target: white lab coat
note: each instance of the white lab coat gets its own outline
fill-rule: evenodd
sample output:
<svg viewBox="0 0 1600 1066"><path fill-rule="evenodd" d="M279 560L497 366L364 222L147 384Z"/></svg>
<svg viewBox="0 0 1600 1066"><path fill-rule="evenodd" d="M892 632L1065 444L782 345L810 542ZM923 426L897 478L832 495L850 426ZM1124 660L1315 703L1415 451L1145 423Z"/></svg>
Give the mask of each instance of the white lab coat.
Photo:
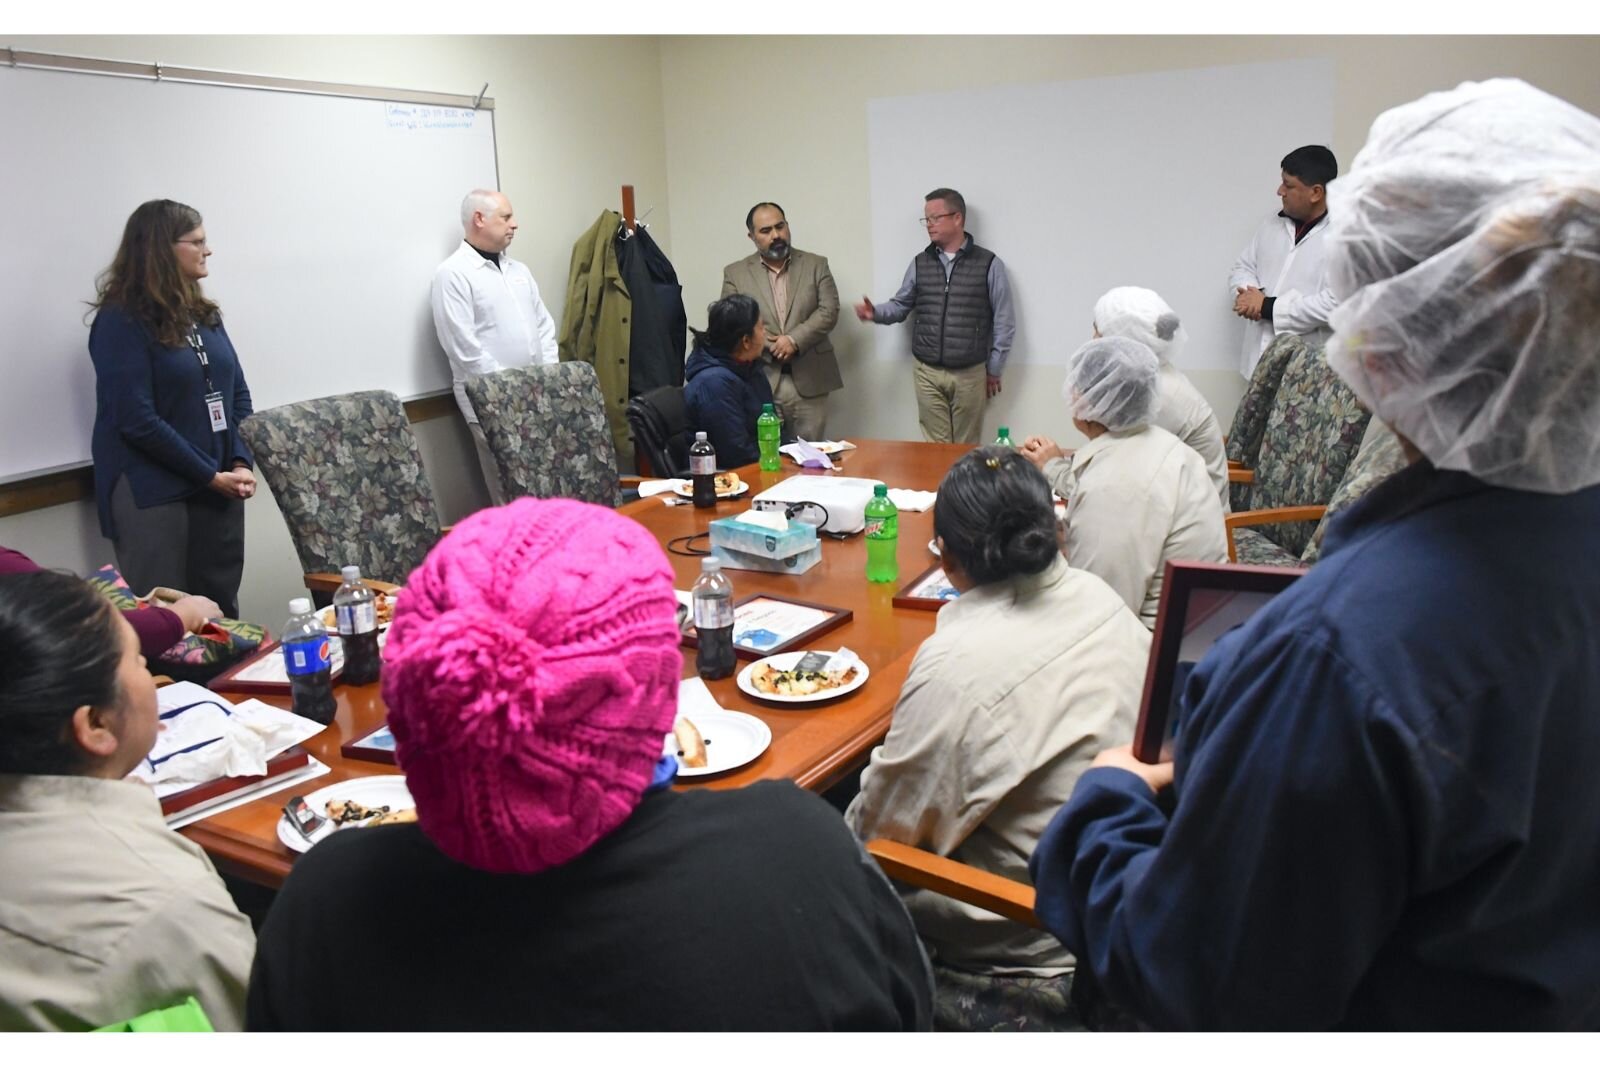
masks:
<svg viewBox="0 0 1600 1066"><path fill-rule="evenodd" d="M1215 563L1228 561L1223 512L1203 459L1191 448L1159 426L1150 425L1102 434L1076 450L1070 459L1051 459L1043 469L1054 490L1067 498L1066 553L1070 565L1097 575L1117 593L1147 628L1154 629L1167 560L1181 560Z"/></svg>
<svg viewBox="0 0 1600 1066"><path fill-rule="evenodd" d="M540 298L539 289L527 267L501 252L498 269L464 241L458 249L437 268L431 288L431 305L437 336L450 362L455 398L468 423L478 421L464 390L467 379L510 368L559 362L555 322Z"/></svg>
<svg viewBox="0 0 1600 1066"><path fill-rule="evenodd" d="M1233 265L1228 284L1231 298L1243 287L1258 287L1266 296L1275 298L1273 318L1256 322L1245 321L1240 363L1241 374L1250 379L1261 355L1276 334L1293 333L1322 344L1330 334L1327 320L1339 302L1329 287L1325 268L1328 224L1326 214L1297 246L1294 241L1295 221L1280 214L1266 219Z"/></svg>

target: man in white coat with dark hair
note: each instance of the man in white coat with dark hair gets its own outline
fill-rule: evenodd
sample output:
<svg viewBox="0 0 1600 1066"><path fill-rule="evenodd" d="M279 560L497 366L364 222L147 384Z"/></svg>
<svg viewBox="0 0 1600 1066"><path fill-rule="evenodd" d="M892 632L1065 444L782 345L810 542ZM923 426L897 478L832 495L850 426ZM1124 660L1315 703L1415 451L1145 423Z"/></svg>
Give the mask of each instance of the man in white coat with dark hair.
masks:
<svg viewBox="0 0 1600 1066"><path fill-rule="evenodd" d="M477 189L467 194L460 207L464 242L437 268L431 288L431 308L438 339L450 362L455 397L472 433L491 500L498 506L506 502L497 466L464 388L467 379L514 367L558 362L555 321L542 301L530 269L505 254L518 229L511 202L499 191Z"/></svg>
<svg viewBox="0 0 1600 1066"><path fill-rule="evenodd" d="M1277 334L1293 333L1323 344L1329 335L1328 319L1338 302L1328 284L1324 266L1327 214L1326 186L1338 175L1337 161L1330 149L1316 144L1295 149L1281 160L1280 212L1264 221L1235 263L1228 279L1236 315L1246 320L1240 360L1241 374L1250 379L1263 351Z"/></svg>

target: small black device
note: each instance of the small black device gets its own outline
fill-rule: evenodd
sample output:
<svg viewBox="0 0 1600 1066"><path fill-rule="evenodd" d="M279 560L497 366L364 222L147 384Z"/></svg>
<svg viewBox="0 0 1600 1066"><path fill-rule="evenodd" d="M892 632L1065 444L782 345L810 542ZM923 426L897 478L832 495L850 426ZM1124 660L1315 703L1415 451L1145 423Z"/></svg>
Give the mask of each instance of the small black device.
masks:
<svg viewBox="0 0 1600 1066"><path fill-rule="evenodd" d="M327 824L327 819L314 812L304 798L297 795L285 804L283 811L290 823L306 840L311 841L314 835Z"/></svg>

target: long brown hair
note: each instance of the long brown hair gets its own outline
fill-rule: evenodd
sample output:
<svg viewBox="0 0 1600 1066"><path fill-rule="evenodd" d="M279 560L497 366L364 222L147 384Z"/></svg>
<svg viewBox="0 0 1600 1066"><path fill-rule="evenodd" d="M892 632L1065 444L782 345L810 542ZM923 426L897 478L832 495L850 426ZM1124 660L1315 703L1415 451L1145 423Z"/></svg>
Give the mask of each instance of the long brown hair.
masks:
<svg viewBox="0 0 1600 1066"><path fill-rule="evenodd" d="M149 330L159 344L174 348L183 344L191 322L214 326L220 322L220 308L202 294L198 281L182 276L172 247L181 237L203 225L199 211L176 201L163 199L144 202L129 217L118 249L110 266L96 279L97 297L91 307L117 306Z"/></svg>

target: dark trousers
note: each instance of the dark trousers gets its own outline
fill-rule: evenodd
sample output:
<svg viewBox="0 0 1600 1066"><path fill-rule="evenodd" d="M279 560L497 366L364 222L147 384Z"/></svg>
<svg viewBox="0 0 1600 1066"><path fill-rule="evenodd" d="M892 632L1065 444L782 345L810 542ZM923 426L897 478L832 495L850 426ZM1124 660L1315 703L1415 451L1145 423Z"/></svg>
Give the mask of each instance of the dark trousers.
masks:
<svg viewBox="0 0 1600 1066"><path fill-rule="evenodd" d="M140 509L135 503L126 478L119 478L111 494L111 509L118 535L114 545L118 568L134 593L142 596L158 585L209 598L217 602L224 617L238 618L238 592L242 576L244 544L244 501L205 489L183 500Z"/></svg>

